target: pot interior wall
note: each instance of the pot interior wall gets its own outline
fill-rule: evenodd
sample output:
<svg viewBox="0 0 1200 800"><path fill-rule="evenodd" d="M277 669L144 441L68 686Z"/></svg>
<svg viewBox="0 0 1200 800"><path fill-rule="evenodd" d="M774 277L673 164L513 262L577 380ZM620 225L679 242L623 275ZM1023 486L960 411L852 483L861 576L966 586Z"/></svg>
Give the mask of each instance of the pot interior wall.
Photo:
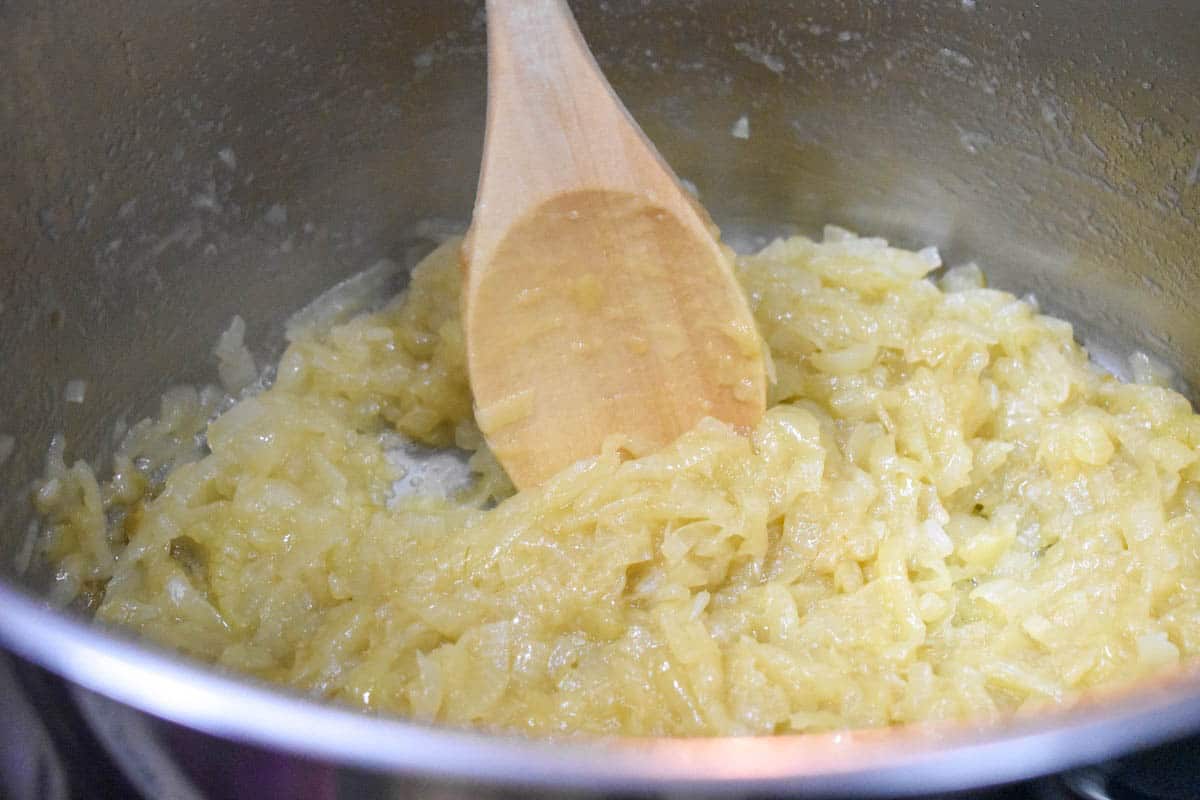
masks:
<svg viewBox="0 0 1200 800"><path fill-rule="evenodd" d="M0 573L14 581L27 534L29 481L40 472L50 436L65 431L69 457L100 458L111 448L111 424L149 414L164 387L215 378L211 346L235 313L246 319L252 348L262 362L279 353L282 321L320 291L384 258L408 267L448 231L466 226L482 141L485 75L483 14L479 2L209 0L201 3L83 2L67 5L9 0L0 14L0 381L5 395L0 432L14 447L0 468ZM1131 349L1144 349L1178 369L1181 386L1200 378L1200 318L1191 299L1200 295L1200 94L1200 9L1187 2L852 2L639 2L573 3L583 29L614 85L679 174L693 182L731 243L744 250L786 232L816 233L828 221L915 247L936 243L949 263L978 260L997 287L1036 294L1044 309L1067 317L1098 358L1117 369ZM85 403L68 403L63 390L72 378L87 381ZM750 125L748 139L731 135L741 117Z"/></svg>

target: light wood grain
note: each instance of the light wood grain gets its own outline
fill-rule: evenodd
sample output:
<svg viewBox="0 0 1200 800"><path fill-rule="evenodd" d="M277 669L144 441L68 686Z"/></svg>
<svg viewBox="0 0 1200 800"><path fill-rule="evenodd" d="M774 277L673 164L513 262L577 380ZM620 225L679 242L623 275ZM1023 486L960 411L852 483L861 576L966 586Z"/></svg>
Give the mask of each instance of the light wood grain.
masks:
<svg viewBox="0 0 1200 800"><path fill-rule="evenodd" d="M636 456L669 443L708 415L747 430L761 418L765 403L764 355L750 311L707 214L682 187L607 84L562 0L488 0L489 94L485 151L472 226L462 248L465 268L464 315L469 372L479 423L489 443L517 487L533 486L571 463L599 452L608 436L622 436L625 450Z"/></svg>

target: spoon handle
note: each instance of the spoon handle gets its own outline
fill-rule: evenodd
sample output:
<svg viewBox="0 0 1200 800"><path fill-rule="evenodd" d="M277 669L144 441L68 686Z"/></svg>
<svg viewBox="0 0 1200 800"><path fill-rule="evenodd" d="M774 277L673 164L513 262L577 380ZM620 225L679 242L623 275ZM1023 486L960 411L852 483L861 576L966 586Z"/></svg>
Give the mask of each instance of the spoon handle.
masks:
<svg viewBox="0 0 1200 800"><path fill-rule="evenodd" d="M580 186L638 193L656 200L670 198L677 184L674 175L614 93L589 50L565 0L487 0L489 96L486 143L474 218L489 220L485 229L473 231L475 253L485 259L497 243L491 234L508 229L522 211Z"/></svg>

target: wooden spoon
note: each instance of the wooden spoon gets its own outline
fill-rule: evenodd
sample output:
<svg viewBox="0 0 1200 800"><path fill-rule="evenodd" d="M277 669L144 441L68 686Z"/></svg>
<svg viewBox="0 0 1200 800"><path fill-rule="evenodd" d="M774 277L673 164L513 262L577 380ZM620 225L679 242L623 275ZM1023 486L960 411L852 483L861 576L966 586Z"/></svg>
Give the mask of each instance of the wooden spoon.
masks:
<svg viewBox="0 0 1200 800"><path fill-rule="evenodd" d="M475 398L477 420L492 449L517 487L534 486L569 464L600 452L605 439L616 434L624 451L637 456L667 444L709 415L747 431L764 413L766 384L763 348L746 301L708 215L682 187L606 82L563 0L488 0L488 115L483 161L472 225L463 246L465 280L463 305L469 376Z"/></svg>

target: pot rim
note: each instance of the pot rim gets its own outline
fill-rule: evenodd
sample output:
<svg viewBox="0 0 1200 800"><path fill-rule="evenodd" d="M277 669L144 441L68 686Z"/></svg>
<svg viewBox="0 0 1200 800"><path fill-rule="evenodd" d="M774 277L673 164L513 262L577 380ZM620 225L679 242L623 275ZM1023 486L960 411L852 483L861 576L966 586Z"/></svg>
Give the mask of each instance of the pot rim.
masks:
<svg viewBox="0 0 1200 800"><path fill-rule="evenodd" d="M1184 734L1200 726L1200 670L1187 670L1088 699L1074 707L1012 717L1000 723L939 724L775 737L637 738L543 741L431 726L318 702L287 690L221 672L58 611L0 581L0 644L79 685L144 712L212 735L369 770L414 774L466 782L614 791L705 790L709 792L800 791L829 796L870 796L947 791L1014 781L1099 761Z"/></svg>

